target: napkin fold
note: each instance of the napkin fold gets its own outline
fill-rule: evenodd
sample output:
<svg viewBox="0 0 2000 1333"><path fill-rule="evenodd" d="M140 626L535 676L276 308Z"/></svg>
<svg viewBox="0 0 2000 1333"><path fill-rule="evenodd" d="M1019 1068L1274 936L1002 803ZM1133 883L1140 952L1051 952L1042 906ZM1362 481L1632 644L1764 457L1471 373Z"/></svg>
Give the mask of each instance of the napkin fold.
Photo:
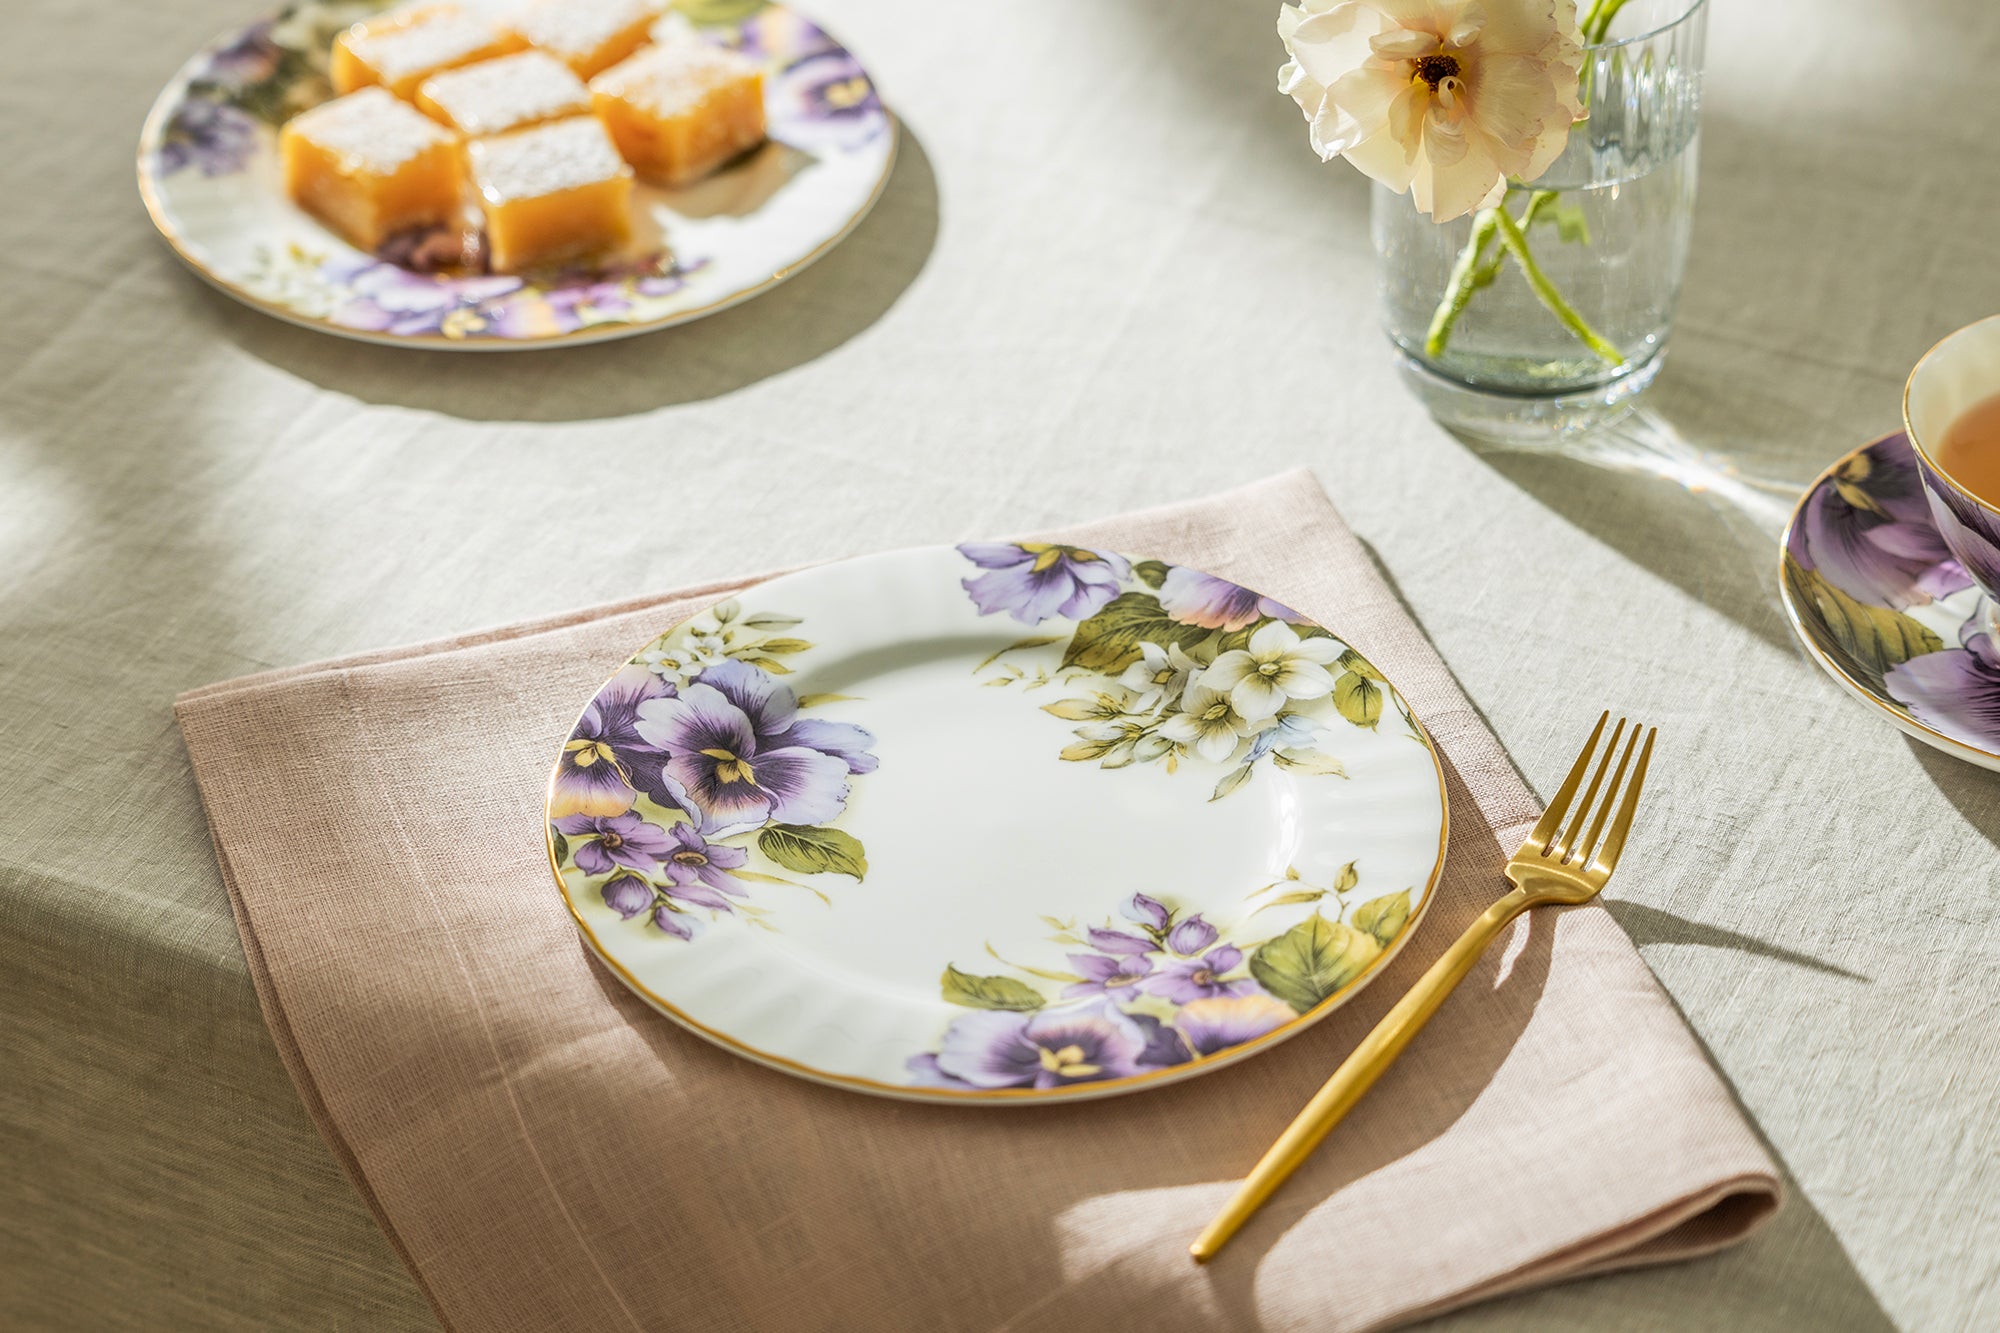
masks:
<svg viewBox="0 0 2000 1333"><path fill-rule="evenodd" d="M1742 1239L1775 1213L1781 1193L1775 1165L1630 942L1599 906L1532 913L1492 950L1378 1087L1215 1263L1196 1268L1185 1246L1340 1059L1471 920L1505 890L1499 865L1539 813L1530 791L1309 473L1297 472L1201 501L1087 524L1059 536L1215 571L1267 593L1340 631L1397 684L1440 745L1453 821L1447 868L1430 914L1403 953L1361 995L1305 1033L1235 1068L1143 1093L1081 1104L993 1109L902 1103L814 1085L738 1059L674 1025L631 994L585 950L551 881L542 845L542 796L550 765L583 702L640 642L755 579L710 585L503 629L203 687L176 704L263 1012L301 1098L444 1322L452 1330L775 1330L1378 1329L1524 1286L1704 1254ZM1582 736L1596 704L1548 723ZM1628 851L1626 879L1646 873L1643 836Z"/></svg>

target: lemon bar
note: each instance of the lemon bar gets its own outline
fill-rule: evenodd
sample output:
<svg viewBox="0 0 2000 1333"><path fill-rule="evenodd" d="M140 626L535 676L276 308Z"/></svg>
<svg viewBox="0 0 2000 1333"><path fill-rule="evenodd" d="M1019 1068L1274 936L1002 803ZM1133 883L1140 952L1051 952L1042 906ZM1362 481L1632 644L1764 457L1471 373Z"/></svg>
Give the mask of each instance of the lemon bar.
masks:
<svg viewBox="0 0 2000 1333"><path fill-rule="evenodd" d="M359 248L372 250L391 234L411 226L456 222L460 213L465 175L459 138L380 87L369 87L324 103L286 121L280 136L283 180L288 195Z"/></svg>
<svg viewBox="0 0 2000 1333"><path fill-rule="evenodd" d="M624 157L644 180L670 186L689 184L764 139L766 130L762 69L753 60L691 34L668 34L666 38L599 75L591 84L594 107Z"/></svg>
<svg viewBox="0 0 2000 1333"><path fill-rule="evenodd" d="M560 260L590 255L623 243L630 236L632 172L618 154L603 126L592 117L579 116L472 142L469 147L470 169L485 211L488 259L495 272L514 272Z"/></svg>
<svg viewBox="0 0 2000 1333"><path fill-rule="evenodd" d="M509 30L520 40L563 61L581 78L587 79L627 57L646 41L649 29L662 11L662 0L529 0L508 21Z"/></svg>
<svg viewBox="0 0 2000 1333"><path fill-rule="evenodd" d="M499 25L451 5L441 4L400 9L350 27L334 41L329 72L336 91L344 94L365 86L382 85L400 97L411 98L425 78L443 70L488 59L519 49L521 41Z"/></svg>
<svg viewBox="0 0 2000 1333"><path fill-rule="evenodd" d="M589 112L592 105L587 87L567 66L543 52L528 50L435 74L420 85L416 100L418 108L444 125L469 136L488 136Z"/></svg>

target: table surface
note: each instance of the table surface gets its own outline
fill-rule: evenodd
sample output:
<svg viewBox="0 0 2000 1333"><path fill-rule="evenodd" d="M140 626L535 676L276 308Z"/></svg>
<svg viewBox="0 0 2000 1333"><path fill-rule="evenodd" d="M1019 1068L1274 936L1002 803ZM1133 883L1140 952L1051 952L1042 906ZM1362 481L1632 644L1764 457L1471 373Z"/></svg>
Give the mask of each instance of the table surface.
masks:
<svg viewBox="0 0 2000 1333"><path fill-rule="evenodd" d="M21 0L8 23L0 223L0 947L0 1321L17 1327L426 1328L431 1315L298 1106L262 1027L169 703L176 691L224 678L791 562L1047 526L1208 492L1301 464L1313 467L1529 777L1548 791L1598 708L1640 712L1662 728L1655 784L1610 902L1792 1177L1791 1205L1765 1234L1721 1258L1506 1299L1440 1322L1463 1329L1964 1329L2000 1327L2000 872L2000 779L1920 747L1838 693L1791 642L1775 598L1776 533L1796 488L1844 450L1896 427L1901 378L1930 342L2000 305L1991 71L2000 60L2000 8L1972 0L1882 6L1720 2L1713 13L1698 222L1671 358L1642 420L1581 456L1476 453L1431 423L1399 386L1375 320L1365 181L1310 154L1296 109L1273 90L1275 3L929 5L817 0L816 9L870 64L910 132L886 196L852 239L788 286L695 326L600 347L484 359L356 346L276 323L207 290L154 237L132 187L132 145L151 98L191 48L250 12L215 0L170 0L104 13L63 0Z"/></svg>

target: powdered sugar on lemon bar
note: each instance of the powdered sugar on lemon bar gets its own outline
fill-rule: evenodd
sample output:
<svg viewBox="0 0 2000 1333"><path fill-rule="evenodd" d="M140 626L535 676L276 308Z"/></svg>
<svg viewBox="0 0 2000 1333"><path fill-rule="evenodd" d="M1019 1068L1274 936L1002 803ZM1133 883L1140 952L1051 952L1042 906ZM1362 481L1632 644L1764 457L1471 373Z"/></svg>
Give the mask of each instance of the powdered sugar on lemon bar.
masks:
<svg viewBox="0 0 2000 1333"><path fill-rule="evenodd" d="M664 8L660 0L529 0L508 19L508 28L518 39L563 61L577 74L586 79L628 56L647 40L648 30Z"/></svg>
<svg viewBox="0 0 2000 1333"><path fill-rule="evenodd" d="M590 108L589 90L567 65L542 52L529 50L433 75L420 86L416 105L435 119L467 135L486 136L587 112Z"/></svg>
<svg viewBox="0 0 2000 1333"><path fill-rule="evenodd" d="M332 54L330 76L339 93L378 83L402 97L413 97L419 82L436 72L517 50L521 41L491 22L446 4L398 11L351 27L336 40Z"/></svg>
<svg viewBox="0 0 2000 1333"><path fill-rule="evenodd" d="M630 236L632 173L597 120L584 115L494 137L473 140L468 150L472 175L484 205L488 256L495 271L517 272L525 268L602 251L626 240Z"/></svg>

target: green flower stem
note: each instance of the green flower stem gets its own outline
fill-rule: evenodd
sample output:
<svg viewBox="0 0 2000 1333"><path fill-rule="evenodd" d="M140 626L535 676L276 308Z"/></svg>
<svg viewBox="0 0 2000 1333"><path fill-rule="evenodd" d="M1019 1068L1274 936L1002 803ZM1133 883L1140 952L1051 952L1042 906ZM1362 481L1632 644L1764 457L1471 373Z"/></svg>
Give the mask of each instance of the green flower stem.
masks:
<svg viewBox="0 0 2000 1333"><path fill-rule="evenodd" d="M1450 276L1446 294L1435 309L1426 336L1425 353L1434 358L1442 355L1454 326L1476 290L1484 284L1479 280L1485 251L1497 230L1497 219L1493 216L1500 208L1481 210L1475 219L1473 230L1457 258Z"/></svg>
<svg viewBox="0 0 2000 1333"><path fill-rule="evenodd" d="M1551 190L1537 190L1531 193L1526 206L1517 221L1518 228L1525 234L1529 232L1542 213L1556 201L1559 192ZM1496 280L1506 253L1503 246L1480 266L1474 277L1474 287L1484 287Z"/></svg>
<svg viewBox="0 0 2000 1333"><path fill-rule="evenodd" d="M1547 308L1603 361L1614 367L1623 366L1624 359L1617 349L1599 335L1566 300L1541 268L1531 252L1526 237L1511 215L1503 208L1494 210L1503 245L1514 257L1531 287Z"/></svg>
<svg viewBox="0 0 2000 1333"><path fill-rule="evenodd" d="M1425 349L1427 356L1442 356L1455 325L1476 291L1491 284L1497 277L1506 253L1503 247L1488 257L1486 251L1499 229L1496 215L1504 205L1480 211L1475 218L1473 230L1457 258L1448 282L1447 293L1435 310L1426 335ZM1557 197L1555 191L1534 191L1517 224L1524 232Z"/></svg>
<svg viewBox="0 0 2000 1333"><path fill-rule="evenodd" d="M1454 327L1475 293L1496 280L1506 255L1513 252L1542 302L1602 359L1615 366L1624 364L1622 356L1598 335L1566 301L1531 256L1525 234L1556 199L1557 191L1534 190L1518 220L1504 216L1504 204L1477 213L1472 233L1456 259L1444 294L1434 312L1424 343L1426 354L1435 358L1443 355ZM1604 43L1611 23L1627 0L1594 0L1578 25L1586 48ZM1503 244L1489 256L1487 252L1497 234ZM1585 98L1588 102L1589 70L1584 73Z"/></svg>
<svg viewBox="0 0 2000 1333"><path fill-rule="evenodd" d="M1579 26L1586 46L1602 44L1606 38L1610 24L1627 0L1596 0Z"/></svg>

